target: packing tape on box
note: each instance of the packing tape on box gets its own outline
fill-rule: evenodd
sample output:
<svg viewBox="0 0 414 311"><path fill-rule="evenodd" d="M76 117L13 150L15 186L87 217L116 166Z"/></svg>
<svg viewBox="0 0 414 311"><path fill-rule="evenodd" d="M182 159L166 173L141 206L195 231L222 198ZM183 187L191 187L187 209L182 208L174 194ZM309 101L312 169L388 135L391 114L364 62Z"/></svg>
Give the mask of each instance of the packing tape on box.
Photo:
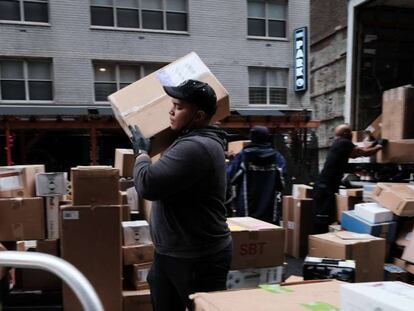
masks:
<svg viewBox="0 0 414 311"><path fill-rule="evenodd" d="M122 118L126 118L131 114L133 114L137 112L149 109L153 105L158 101L163 98L169 95L166 94L164 94L156 98L151 101L146 105L135 106L121 113L120 114Z"/></svg>

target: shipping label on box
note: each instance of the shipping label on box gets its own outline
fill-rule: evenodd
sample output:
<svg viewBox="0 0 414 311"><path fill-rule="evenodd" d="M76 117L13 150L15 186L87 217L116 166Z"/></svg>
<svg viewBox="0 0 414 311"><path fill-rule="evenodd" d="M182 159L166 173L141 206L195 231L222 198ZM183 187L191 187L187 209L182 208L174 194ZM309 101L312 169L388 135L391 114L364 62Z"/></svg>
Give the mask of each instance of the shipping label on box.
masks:
<svg viewBox="0 0 414 311"><path fill-rule="evenodd" d="M169 112L172 106L171 99L165 92L162 87L164 85L173 85L175 86L188 79L193 79L200 80L209 84L215 91L217 98L217 111L210 122L214 123L226 117L230 114L228 92L215 77L201 60L196 53L192 52L170 64L136 82L131 84L112 94L108 97L115 116L128 137L132 137L128 126L138 125L146 138L153 137L152 142L152 155L158 154L167 148L177 135L170 128Z"/></svg>
<svg viewBox="0 0 414 311"><path fill-rule="evenodd" d="M148 222L144 220L134 221L122 222L123 236L123 245L126 246L145 244L152 244Z"/></svg>
<svg viewBox="0 0 414 311"><path fill-rule="evenodd" d="M401 183L378 183L374 189L372 194L372 198L382 206L390 210L395 214L399 216L414 216L414 186L412 185Z"/></svg>
<svg viewBox="0 0 414 311"><path fill-rule="evenodd" d="M65 195L67 190L67 183L64 172L56 172L54 173L40 173L36 174L35 178L36 186L36 196L46 196Z"/></svg>
<svg viewBox="0 0 414 311"><path fill-rule="evenodd" d="M231 269L235 270L247 268L258 268L276 266L282 265L284 260L284 229L280 227L249 217L235 217L226 219L231 231L233 242L233 256Z"/></svg>
<svg viewBox="0 0 414 311"><path fill-rule="evenodd" d="M22 189L24 188L22 177L22 171L20 170L5 168L0 168L0 191L6 191Z"/></svg>
<svg viewBox="0 0 414 311"><path fill-rule="evenodd" d="M283 279L283 266L277 266L279 267L261 268L255 268L239 270L232 270L228 272L226 285L228 290L229 289L250 288L254 288L261 284L274 284L281 283Z"/></svg>

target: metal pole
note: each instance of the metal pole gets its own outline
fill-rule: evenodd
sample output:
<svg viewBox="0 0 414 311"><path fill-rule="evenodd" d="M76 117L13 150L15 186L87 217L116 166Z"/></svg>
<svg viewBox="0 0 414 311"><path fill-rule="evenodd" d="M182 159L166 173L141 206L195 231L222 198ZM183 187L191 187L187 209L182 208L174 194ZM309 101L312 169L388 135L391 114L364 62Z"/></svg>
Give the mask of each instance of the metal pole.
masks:
<svg viewBox="0 0 414 311"><path fill-rule="evenodd" d="M73 291L78 298L85 311L104 311L101 301L90 283L78 269L68 262L60 258L47 254L30 252L8 251L2 251L0 254L0 266L37 269L45 270L53 273L60 277Z"/></svg>

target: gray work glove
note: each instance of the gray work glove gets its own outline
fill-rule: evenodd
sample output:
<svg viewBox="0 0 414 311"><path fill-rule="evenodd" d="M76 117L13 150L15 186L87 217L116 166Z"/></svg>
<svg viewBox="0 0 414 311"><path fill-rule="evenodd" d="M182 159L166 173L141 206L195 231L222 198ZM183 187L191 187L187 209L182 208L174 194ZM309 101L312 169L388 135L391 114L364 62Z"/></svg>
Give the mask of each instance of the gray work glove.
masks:
<svg viewBox="0 0 414 311"><path fill-rule="evenodd" d="M151 149L151 144L150 139L145 138L137 125L132 126L129 126L132 136L131 137L132 146L134 153L135 157L143 153L148 153Z"/></svg>

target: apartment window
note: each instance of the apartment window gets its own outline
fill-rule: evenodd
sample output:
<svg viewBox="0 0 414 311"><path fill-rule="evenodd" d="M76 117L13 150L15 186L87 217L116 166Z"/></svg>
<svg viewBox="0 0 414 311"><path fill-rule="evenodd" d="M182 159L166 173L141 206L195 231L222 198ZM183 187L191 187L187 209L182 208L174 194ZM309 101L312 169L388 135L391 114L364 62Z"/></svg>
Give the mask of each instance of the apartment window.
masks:
<svg viewBox="0 0 414 311"><path fill-rule="evenodd" d="M248 0L248 36L273 37L277 37L286 38L286 22L287 0Z"/></svg>
<svg viewBox="0 0 414 311"><path fill-rule="evenodd" d="M37 22L48 23L48 1L46 0L0 0L0 20L16 21Z"/></svg>
<svg viewBox="0 0 414 311"><path fill-rule="evenodd" d="M123 28L150 29L156 30L187 31L187 0L91 0L91 24L97 26L105 26Z"/></svg>
<svg viewBox="0 0 414 311"><path fill-rule="evenodd" d="M288 69L272 68L249 68L249 105L286 105L287 103Z"/></svg>
<svg viewBox="0 0 414 311"><path fill-rule="evenodd" d="M111 63L103 62L94 64L95 97L95 101L107 101L107 97L114 92L126 86L159 69L165 65L161 64L133 64Z"/></svg>
<svg viewBox="0 0 414 311"><path fill-rule="evenodd" d="M0 99L4 101L8 100L21 101L49 101L53 99L52 85L51 62L43 60L0 60Z"/></svg>

